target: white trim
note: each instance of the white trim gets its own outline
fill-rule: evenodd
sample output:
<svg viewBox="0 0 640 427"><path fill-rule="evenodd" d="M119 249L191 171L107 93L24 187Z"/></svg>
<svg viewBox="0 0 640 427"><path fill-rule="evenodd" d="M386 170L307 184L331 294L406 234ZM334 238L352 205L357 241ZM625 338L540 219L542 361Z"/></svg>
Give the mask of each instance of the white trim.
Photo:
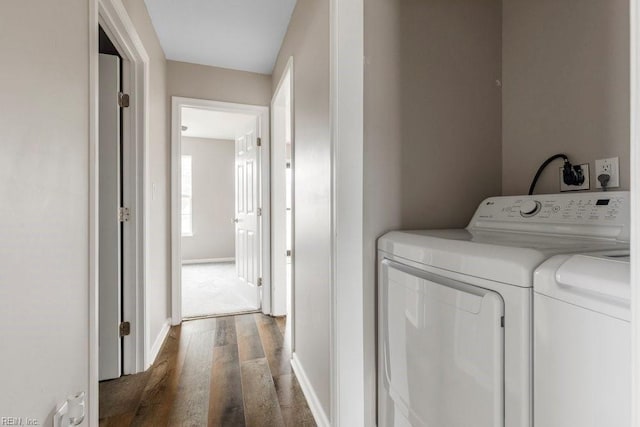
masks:
<svg viewBox="0 0 640 427"><path fill-rule="evenodd" d="M632 426L640 427L640 297L640 182L640 51L640 6L637 0L630 0L630 145L630 179L631 201L631 230L630 235L631 257L631 307L632 313L631 324L632 346L631 350L632 390Z"/></svg>
<svg viewBox="0 0 640 427"><path fill-rule="evenodd" d="M88 279L89 287L89 326L88 377L89 381L87 393L88 411L88 425L93 426L99 425L99 323L97 318L99 302L98 239L99 222L98 214L99 210L98 195L99 182L97 178L99 172L96 168L98 161L98 137L99 133L98 120L99 103L98 96L98 85L99 53L96 53L99 41L98 32L98 0L91 0L89 4L89 222L89 275Z"/></svg>
<svg viewBox="0 0 640 427"><path fill-rule="evenodd" d="M149 364L149 327L145 280L148 268L146 256L148 249L147 239L149 222L147 209L149 193L145 187L148 180L148 134L149 58L131 20L120 0L91 0L89 7L89 95L89 150L90 154L89 179L89 266L90 270L89 285L90 290L89 313L89 425L98 425L98 307L98 163L98 25L102 26L123 56L123 85L131 95L132 101L124 116L124 128L131 130L124 135L125 150L123 154L129 161L125 166L124 198L132 213L132 220L128 225L131 238L124 242L125 258L129 257L135 262L127 262L124 272L125 282L123 300L124 314L133 326L131 335L127 338L130 345L124 345L124 373L142 372Z"/></svg>
<svg viewBox="0 0 640 427"><path fill-rule="evenodd" d="M182 265L204 264L211 263L222 263L235 262L235 257L229 257L227 258L214 258L198 259L186 260L182 260Z"/></svg>
<svg viewBox="0 0 640 427"><path fill-rule="evenodd" d="M151 362L150 365L154 363L165 341L170 329L171 325L171 319L167 318L164 323L149 352L149 358Z"/></svg>
<svg viewBox="0 0 640 427"><path fill-rule="evenodd" d="M181 178L180 174L181 160L181 111L183 107L187 107L234 113L254 114L261 120L257 135L262 139L261 160L261 179L260 204L262 209L261 224L262 251L261 268L261 276L263 280L263 294L261 303L265 314L269 314L270 302L270 202L269 192L270 178L269 171L270 145L269 122L269 107L172 96L171 105L171 251L172 290L171 295L171 317L173 326L182 322L181 295L181 267L182 263L181 254L181 211L180 207L181 197Z"/></svg>
<svg viewBox="0 0 640 427"><path fill-rule="evenodd" d="M372 325L365 324L363 231L364 151L363 121L364 101L364 9L363 0L330 0L330 91L332 170L332 255L331 306L331 414L333 427L375 425L375 393L371 393L371 375L375 376L375 358L366 356L364 351L365 337Z"/></svg>
<svg viewBox="0 0 640 427"><path fill-rule="evenodd" d="M299 360L295 351L292 355L291 364L293 370L315 420L316 424L320 427L327 427L331 426L329 419L323 409L322 405L311 384L302 365Z"/></svg>

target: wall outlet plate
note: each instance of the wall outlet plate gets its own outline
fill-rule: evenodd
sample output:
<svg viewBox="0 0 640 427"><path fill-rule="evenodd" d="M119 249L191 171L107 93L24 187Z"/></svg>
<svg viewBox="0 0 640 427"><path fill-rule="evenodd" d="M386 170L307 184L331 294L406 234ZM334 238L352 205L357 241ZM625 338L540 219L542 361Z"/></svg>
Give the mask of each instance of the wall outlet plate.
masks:
<svg viewBox="0 0 640 427"><path fill-rule="evenodd" d="M568 185L564 183L563 176L563 167L559 167L559 173L560 191L563 192L571 191L590 190L590 184L589 165L587 162L586 164L574 165L582 168L585 179L582 185Z"/></svg>
<svg viewBox="0 0 640 427"><path fill-rule="evenodd" d="M611 175L609 181L606 188L620 187L619 174L619 160L618 156L613 158L601 159L595 161L595 168L596 188L603 188L597 177L604 173Z"/></svg>

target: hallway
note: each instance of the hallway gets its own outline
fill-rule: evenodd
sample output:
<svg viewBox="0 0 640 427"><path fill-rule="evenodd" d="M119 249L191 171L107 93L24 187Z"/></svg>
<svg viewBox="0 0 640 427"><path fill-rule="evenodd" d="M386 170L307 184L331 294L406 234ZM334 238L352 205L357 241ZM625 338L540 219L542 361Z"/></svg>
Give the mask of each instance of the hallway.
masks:
<svg viewBox="0 0 640 427"><path fill-rule="evenodd" d="M284 342L285 318L274 318L260 314L240 315L187 321L171 330L155 364L146 372L100 383L100 426L172 426L176 425L207 426L316 426L312 414L291 368L288 344Z"/></svg>

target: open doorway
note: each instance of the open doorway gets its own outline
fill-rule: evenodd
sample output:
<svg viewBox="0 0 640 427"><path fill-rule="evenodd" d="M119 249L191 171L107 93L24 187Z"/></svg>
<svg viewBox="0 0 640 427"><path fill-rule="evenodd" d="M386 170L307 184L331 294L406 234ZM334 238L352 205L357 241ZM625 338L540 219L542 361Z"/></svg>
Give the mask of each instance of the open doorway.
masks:
<svg viewBox="0 0 640 427"><path fill-rule="evenodd" d="M293 332L292 323L294 303L293 280L294 279L293 224L294 213L293 192L294 149L293 136L293 60L291 56L288 61L274 95L271 106L272 110L271 121L272 132L271 167L272 229L272 286L273 290L272 307L272 315L277 316L286 316L285 341L293 348Z"/></svg>
<svg viewBox="0 0 640 427"><path fill-rule="evenodd" d="M151 365L160 346L149 342L149 324L145 301L146 254L148 250L145 228L148 223L146 162L148 149L146 129L148 98L148 56L124 10L111 0L100 1L92 25L91 61L90 162L90 278L89 335L90 345L88 406L91 425L98 425L99 413L99 400L108 399L109 392L99 398L100 390L126 382L130 375L141 372Z"/></svg>
<svg viewBox="0 0 640 427"><path fill-rule="evenodd" d="M258 196L258 171L257 118L254 114L234 113L187 107L183 107L181 113L181 239L182 317L185 319L255 311L260 309L259 279Z"/></svg>
<svg viewBox="0 0 640 427"><path fill-rule="evenodd" d="M263 308L269 267L268 178L268 140L268 108L262 107L174 98L173 119L172 181L173 275L173 323L188 319L259 311Z"/></svg>

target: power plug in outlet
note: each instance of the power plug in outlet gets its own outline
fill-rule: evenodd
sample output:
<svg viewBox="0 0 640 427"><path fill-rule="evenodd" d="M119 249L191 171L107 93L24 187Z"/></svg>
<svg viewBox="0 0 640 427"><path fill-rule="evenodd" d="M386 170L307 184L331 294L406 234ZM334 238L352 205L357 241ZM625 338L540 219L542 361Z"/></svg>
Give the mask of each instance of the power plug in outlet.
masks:
<svg viewBox="0 0 640 427"><path fill-rule="evenodd" d="M587 162L586 164L574 165L581 167L584 178L584 182L580 185L568 185L564 182L563 175L563 167L559 167L559 171L560 191L563 192L571 191L588 190L590 189L590 184L589 165Z"/></svg>
<svg viewBox="0 0 640 427"><path fill-rule="evenodd" d="M602 184L600 179L597 179L602 175L609 175L608 181L605 188L619 187L619 157L614 158L602 159L595 161L595 166L596 188L602 188Z"/></svg>

